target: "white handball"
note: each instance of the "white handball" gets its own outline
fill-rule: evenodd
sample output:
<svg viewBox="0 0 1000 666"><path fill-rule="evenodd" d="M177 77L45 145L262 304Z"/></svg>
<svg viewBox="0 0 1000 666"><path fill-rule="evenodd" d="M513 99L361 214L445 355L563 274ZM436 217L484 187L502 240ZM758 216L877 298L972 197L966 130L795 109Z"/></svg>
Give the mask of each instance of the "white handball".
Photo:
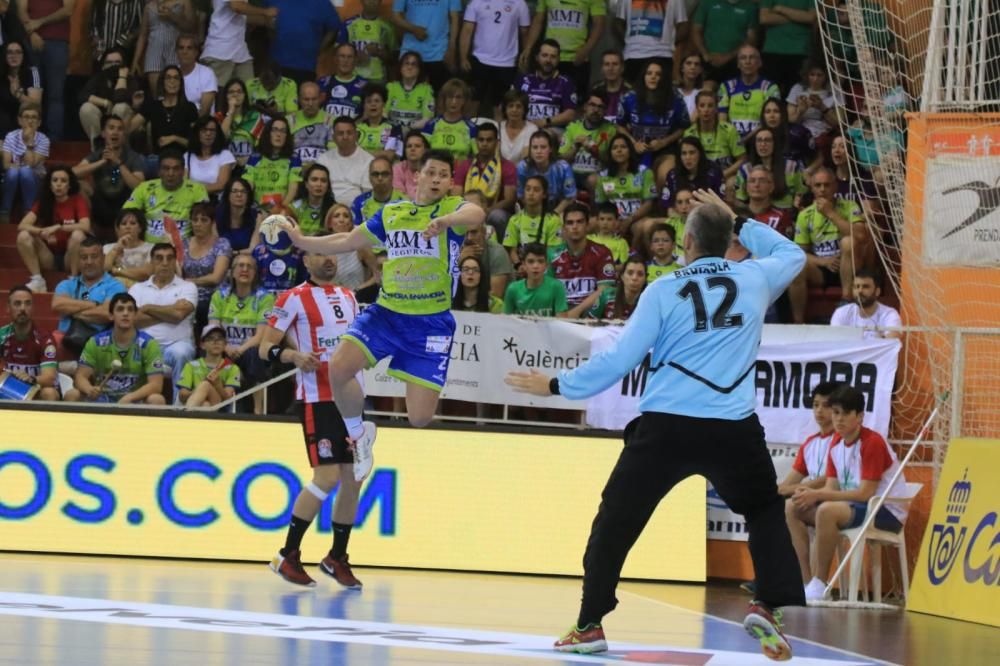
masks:
<svg viewBox="0 0 1000 666"><path fill-rule="evenodd" d="M260 229L260 233L265 243L272 246L280 245L281 241L281 235L285 230L283 224L292 224L291 220L284 215L278 214L272 214L267 217L261 222Z"/></svg>

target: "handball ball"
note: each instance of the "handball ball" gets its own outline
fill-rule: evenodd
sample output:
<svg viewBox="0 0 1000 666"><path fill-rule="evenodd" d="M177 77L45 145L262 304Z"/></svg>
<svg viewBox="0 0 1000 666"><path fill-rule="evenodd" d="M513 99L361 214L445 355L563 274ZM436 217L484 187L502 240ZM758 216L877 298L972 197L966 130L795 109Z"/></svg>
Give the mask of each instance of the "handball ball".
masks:
<svg viewBox="0 0 1000 666"><path fill-rule="evenodd" d="M267 217L261 222L260 231L263 243L273 250L283 250L288 249L291 245L291 241L289 235L278 224L291 221L287 216L279 214L273 214Z"/></svg>

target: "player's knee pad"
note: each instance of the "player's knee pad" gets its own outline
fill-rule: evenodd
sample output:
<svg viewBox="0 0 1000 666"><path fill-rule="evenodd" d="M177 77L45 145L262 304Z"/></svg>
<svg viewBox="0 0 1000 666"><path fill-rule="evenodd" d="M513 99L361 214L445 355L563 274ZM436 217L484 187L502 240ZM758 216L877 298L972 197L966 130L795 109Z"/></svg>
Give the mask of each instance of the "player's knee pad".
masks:
<svg viewBox="0 0 1000 666"><path fill-rule="evenodd" d="M313 482L309 482L305 488L308 492L316 497L321 502L326 500L329 494L327 491L325 491Z"/></svg>

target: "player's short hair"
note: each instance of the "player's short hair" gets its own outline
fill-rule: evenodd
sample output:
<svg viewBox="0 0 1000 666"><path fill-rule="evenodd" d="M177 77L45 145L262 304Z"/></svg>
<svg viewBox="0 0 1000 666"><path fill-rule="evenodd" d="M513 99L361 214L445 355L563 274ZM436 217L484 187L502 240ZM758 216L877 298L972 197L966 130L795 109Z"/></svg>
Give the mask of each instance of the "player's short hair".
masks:
<svg viewBox="0 0 1000 666"><path fill-rule="evenodd" d="M649 237L650 243L654 234L658 232L666 232L672 241L676 244L676 229L671 225L664 222L657 222L650 228Z"/></svg>
<svg viewBox="0 0 1000 666"><path fill-rule="evenodd" d="M815 386L812 392L813 398L817 395L828 397L842 385L842 382L826 381L825 382L821 382Z"/></svg>
<svg viewBox="0 0 1000 666"><path fill-rule="evenodd" d="M540 256L547 261L548 258L546 246L540 243L533 242L524 245L523 252L525 259L530 255Z"/></svg>
<svg viewBox="0 0 1000 666"><path fill-rule="evenodd" d="M847 412L863 412L865 407L865 401L864 394L848 384L841 384L829 395L828 400L830 407L836 406Z"/></svg>
<svg viewBox="0 0 1000 666"><path fill-rule="evenodd" d="M430 149L425 152L421 159L420 164L421 170L430 160L447 163L452 173L454 173L454 158L451 152L439 149Z"/></svg>
<svg viewBox="0 0 1000 666"><path fill-rule="evenodd" d="M120 292L112 296L109 302L109 314L113 314L116 306L119 302L131 303L134 309L138 310L138 306L134 297L127 292Z"/></svg>
<svg viewBox="0 0 1000 666"><path fill-rule="evenodd" d="M704 256L723 257L731 242L733 230L733 223L729 213L721 207L715 204L702 204L693 210L688 217L685 229L686 233L692 240L698 253Z"/></svg>

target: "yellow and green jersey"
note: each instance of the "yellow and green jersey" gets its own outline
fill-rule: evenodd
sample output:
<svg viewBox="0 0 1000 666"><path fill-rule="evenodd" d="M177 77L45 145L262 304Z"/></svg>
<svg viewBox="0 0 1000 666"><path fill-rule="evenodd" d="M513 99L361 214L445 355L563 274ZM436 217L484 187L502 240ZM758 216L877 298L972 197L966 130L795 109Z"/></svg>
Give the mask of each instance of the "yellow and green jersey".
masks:
<svg viewBox="0 0 1000 666"><path fill-rule="evenodd" d="M92 385L98 386L103 383L102 395L110 402L116 402L123 396L140 388L147 383L148 377L163 374L163 360L159 345L149 334L138 330L129 345L121 347L114 341L113 332L110 328L87 340L80 357L80 365L93 369ZM113 367L116 360L122 365L117 370Z"/></svg>
<svg viewBox="0 0 1000 666"><path fill-rule="evenodd" d="M253 155L247 165L244 177L254 188L255 201L259 205L270 205L281 201L286 194L291 184L301 182L301 162L297 157L272 159L257 155Z"/></svg>
<svg viewBox="0 0 1000 666"><path fill-rule="evenodd" d="M620 236L614 235L590 234L587 239L603 245L609 249L616 264L621 264L625 262L629 256L630 250L628 243Z"/></svg>
<svg viewBox="0 0 1000 666"><path fill-rule="evenodd" d="M208 375L215 367L208 364L204 358L198 358L187 363L183 367L178 385L180 389L194 390L196 386L206 379ZM239 367L233 363L229 363L219 371L219 377L224 387L231 388L238 390L241 384L241 373Z"/></svg>
<svg viewBox="0 0 1000 666"><path fill-rule="evenodd" d="M764 78L760 78L752 84L747 84L743 82L742 78L738 77L723 83L719 89L719 112L727 114L727 121L734 126L743 139L759 126L762 109L767 100L771 98L781 100L780 91L778 85Z"/></svg>
<svg viewBox="0 0 1000 666"><path fill-rule="evenodd" d="M144 241L154 244L161 242L171 242L164 226L164 220L168 218L175 222L183 238L191 237L190 216L191 207L196 203L208 201L208 192L202 184L186 179L181 184L176 190L166 190L160 178L141 182L121 208L142 210L148 223Z"/></svg>
<svg viewBox="0 0 1000 666"><path fill-rule="evenodd" d="M298 111L298 90L295 81L283 76L274 90L267 90L258 78L254 78L247 82L248 101L252 105L262 102L268 106L273 102L282 114L290 114Z"/></svg>
<svg viewBox="0 0 1000 666"><path fill-rule="evenodd" d="M386 106L386 112L391 122L401 127L404 131L416 122L433 118L435 114L435 98L433 90L428 83L419 83L411 89L404 88L401 82L394 81L387 84L388 99Z"/></svg>
<svg viewBox="0 0 1000 666"><path fill-rule="evenodd" d="M667 275L683 267L677 260L675 255L669 264L660 264L654 258L647 263L647 284L651 283L662 276Z"/></svg>
<svg viewBox="0 0 1000 666"><path fill-rule="evenodd" d="M227 283L214 292L210 301L208 315L208 322L217 322L225 329L228 345L239 346L255 335L258 325L266 324L275 302L275 294L260 288L243 299L237 295Z"/></svg>
<svg viewBox="0 0 1000 666"><path fill-rule="evenodd" d="M707 159L714 161L722 170L729 166L737 159L747 153L739 133L733 124L727 122L717 121L714 131L701 131L697 122L693 123L684 133L684 137L694 137L699 139L703 147Z"/></svg>
<svg viewBox="0 0 1000 666"><path fill-rule="evenodd" d="M367 62L361 63L360 54L365 53L365 48L372 44L380 46L383 52L387 54L396 50L397 44L395 29L384 19L377 17L373 19L365 18L362 14L347 20L341 30L338 43L349 42L354 45L359 55L356 71L358 75L369 81L382 82L387 78L385 65L382 58L369 56Z"/></svg>
<svg viewBox="0 0 1000 666"><path fill-rule="evenodd" d="M814 203L801 211L796 219L794 242L800 245L811 246L813 254L819 257L839 256L840 252L840 240L841 234L835 223L829 218L821 214ZM836 199L834 203L834 207L839 215L843 217L851 224L864 220L859 206L856 201L845 199Z"/></svg>
<svg viewBox="0 0 1000 666"><path fill-rule="evenodd" d="M607 12L605 0L538 0L537 11L546 13L546 24L545 37L555 39L561 45L560 62L573 62L576 55L576 51L583 46L589 35L589 27L591 16L605 16Z"/></svg>
<svg viewBox="0 0 1000 666"><path fill-rule="evenodd" d="M502 244L509 248L516 247L520 248L530 243L540 243L546 246L562 246L561 232L562 223L558 213L547 213L543 221L540 216L532 216L523 210L514 215L509 219Z"/></svg>

